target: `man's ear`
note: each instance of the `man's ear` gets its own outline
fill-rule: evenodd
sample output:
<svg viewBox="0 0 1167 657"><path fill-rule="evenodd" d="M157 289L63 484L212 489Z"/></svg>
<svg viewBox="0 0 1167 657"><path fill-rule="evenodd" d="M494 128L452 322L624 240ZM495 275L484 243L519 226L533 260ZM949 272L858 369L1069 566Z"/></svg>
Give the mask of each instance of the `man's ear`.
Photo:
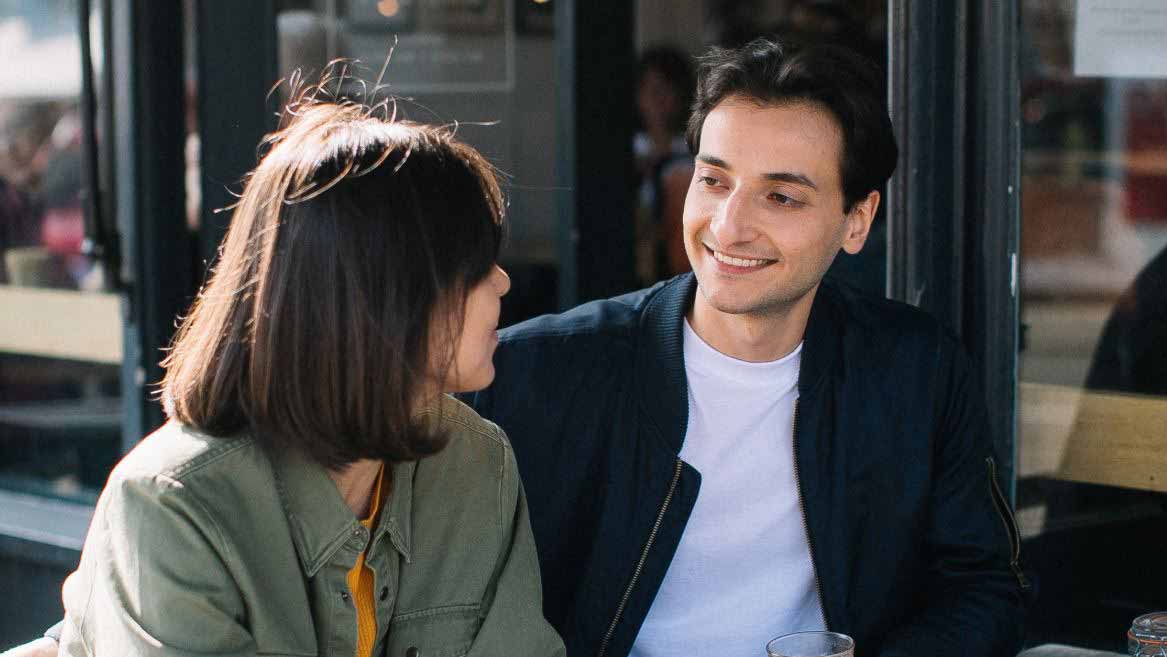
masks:
<svg viewBox="0 0 1167 657"><path fill-rule="evenodd" d="M852 255L859 253L863 247L870 232L871 226L880 202L880 193L872 190L866 197L854 203L851 210L845 217L845 231L842 249Z"/></svg>

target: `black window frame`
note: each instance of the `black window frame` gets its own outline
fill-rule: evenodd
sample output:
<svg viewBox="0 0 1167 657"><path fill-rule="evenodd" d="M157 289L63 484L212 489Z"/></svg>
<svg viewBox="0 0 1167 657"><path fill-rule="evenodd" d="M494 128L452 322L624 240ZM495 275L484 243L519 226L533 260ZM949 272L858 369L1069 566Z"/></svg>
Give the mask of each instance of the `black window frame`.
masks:
<svg viewBox="0 0 1167 657"><path fill-rule="evenodd" d="M902 149L900 162L889 188L888 296L924 308L957 333L976 364L987 407L1000 479L1009 487L1010 501L1015 500L1015 485L1019 293L1018 280L1020 158L1018 5L1016 0L989 3L961 0L939 3L928 0L889 0L889 89L893 123Z"/></svg>

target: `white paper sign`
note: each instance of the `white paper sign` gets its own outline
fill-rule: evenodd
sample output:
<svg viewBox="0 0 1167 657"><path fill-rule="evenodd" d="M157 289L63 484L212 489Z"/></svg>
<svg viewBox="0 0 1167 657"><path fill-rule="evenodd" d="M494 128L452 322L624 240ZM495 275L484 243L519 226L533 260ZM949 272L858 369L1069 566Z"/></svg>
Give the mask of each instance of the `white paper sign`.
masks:
<svg viewBox="0 0 1167 657"><path fill-rule="evenodd" d="M1167 77L1167 0L1078 0L1076 13L1074 73L1079 76L1149 77Z"/></svg>

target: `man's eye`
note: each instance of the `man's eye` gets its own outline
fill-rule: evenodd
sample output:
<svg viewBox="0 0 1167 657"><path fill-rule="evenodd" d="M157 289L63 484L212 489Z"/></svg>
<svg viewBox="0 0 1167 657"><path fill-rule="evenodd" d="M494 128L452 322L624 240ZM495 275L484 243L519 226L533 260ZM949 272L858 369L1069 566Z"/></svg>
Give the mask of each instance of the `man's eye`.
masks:
<svg viewBox="0 0 1167 657"><path fill-rule="evenodd" d="M703 185L710 186L716 186L720 183L717 179L709 176L698 176L698 182Z"/></svg>
<svg viewBox="0 0 1167 657"><path fill-rule="evenodd" d="M795 207L801 204L800 202L795 199L779 193L771 193L769 198L777 204L782 206Z"/></svg>

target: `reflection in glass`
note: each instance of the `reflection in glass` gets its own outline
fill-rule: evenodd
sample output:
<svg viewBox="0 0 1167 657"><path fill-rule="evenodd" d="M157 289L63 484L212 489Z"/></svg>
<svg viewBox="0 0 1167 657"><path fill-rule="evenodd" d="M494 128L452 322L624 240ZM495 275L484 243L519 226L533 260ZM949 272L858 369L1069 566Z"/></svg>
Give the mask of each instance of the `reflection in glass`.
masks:
<svg viewBox="0 0 1167 657"><path fill-rule="evenodd" d="M507 237L501 258L513 281L512 290L503 301L502 325L557 309L559 269L555 171L556 159L557 102L552 2L496 0L284 0L276 4L280 76L286 76L296 69L319 72L332 58L350 58L361 62L349 72L372 86L388 56L381 94L396 96L398 116L423 122L458 124L458 136L482 152L504 173L504 191L508 200Z"/></svg>
<svg viewBox="0 0 1167 657"><path fill-rule="evenodd" d="M1041 581L1041 594L1030 624L1032 639L1123 651L1126 628L1135 616L1167 606L1167 572L1158 566L1167 537L1167 174L1167 80L1135 77L1109 78L1075 76L1074 2L1026 0L1022 8L1022 108L1023 129L1021 259L1023 342L1020 395L1018 507L1030 561Z"/></svg>
<svg viewBox="0 0 1167 657"><path fill-rule="evenodd" d="M103 482L120 446L121 410L120 400L121 321L118 297L103 293L102 271L81 250L86 236L82 199L83 166L79 96L81 84L77 2L57 0L48 2L12 2L0 6L0 305L5 310L0 318L0 487L90 501Z"/></svg>

